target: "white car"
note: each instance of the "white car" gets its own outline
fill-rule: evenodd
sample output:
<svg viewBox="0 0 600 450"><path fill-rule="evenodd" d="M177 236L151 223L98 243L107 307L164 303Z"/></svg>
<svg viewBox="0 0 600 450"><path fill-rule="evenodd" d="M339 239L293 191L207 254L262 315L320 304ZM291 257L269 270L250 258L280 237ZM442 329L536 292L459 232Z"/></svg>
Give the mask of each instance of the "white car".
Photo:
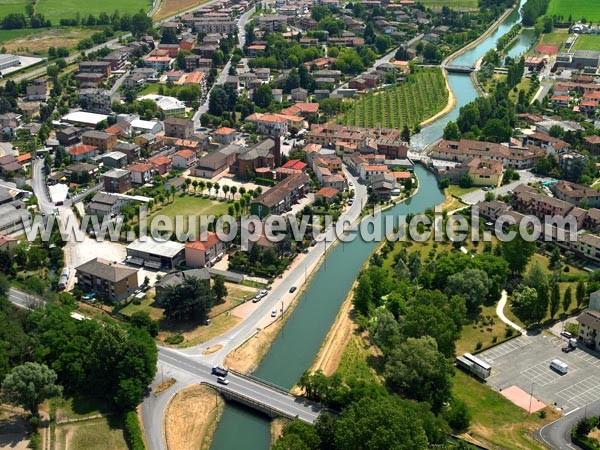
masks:
<svg viewBox="0 0 600 450"><path fill-rule="evenodd" d="M263 297L265 297L268 293L268 291L263 289L263 290L260 291L258 295L262 298Z"/></svg>
<svg viewBox="0 0 600 450"><path fill-rule="evenodd" d="M227 385L229 384L229 380L228 380L224 377L221 376L217 378L218 383L225 385Z"/></svg>
<svg viewBox="0 0 600 450"><path fill-rule="evenodd" d="M272 316L273 318L277 317L277 312L276 310L272 310L271 314L271 318Z"/></svg>

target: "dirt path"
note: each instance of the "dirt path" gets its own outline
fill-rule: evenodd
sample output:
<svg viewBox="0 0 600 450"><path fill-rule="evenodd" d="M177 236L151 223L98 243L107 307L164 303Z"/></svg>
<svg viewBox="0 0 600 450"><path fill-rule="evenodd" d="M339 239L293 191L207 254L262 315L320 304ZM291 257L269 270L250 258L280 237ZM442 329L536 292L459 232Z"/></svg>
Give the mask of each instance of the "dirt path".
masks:
<svg viewBox="0 0 600 450"><path fill-rule="evenodd" d="M168 448L180 450L203 450L209 448L215 430L224 405L223 399L212 389L203 385L194 385L178 392L170 402L165 414L165 431Z"/></svg>

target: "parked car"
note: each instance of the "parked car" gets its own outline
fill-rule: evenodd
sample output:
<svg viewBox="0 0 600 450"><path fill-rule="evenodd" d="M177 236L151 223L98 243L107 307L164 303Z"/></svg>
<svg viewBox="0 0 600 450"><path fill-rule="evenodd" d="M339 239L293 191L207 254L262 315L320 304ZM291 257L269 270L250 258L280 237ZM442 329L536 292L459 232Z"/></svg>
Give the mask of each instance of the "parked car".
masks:
<svg viewBox="0 0 600 450"><path fill-rule="evenodd" d="M224 377L218 377L217 379L218 383L225 385L227 385L229 384L229 380L228 380Z"/></svg>
<svg viewBox="0 0 600 450"><path fill-rule="evenodd" d="M255 303L259 302L262 298L260 295L258 295L252 299L252 302Z"/></svg>
<svg viewBox="0 0 600 450"><path fill-rule="evenodd" d="M294 293L297 289L297 287L296 286L292 286L289 290L290 293Z"/></svg>
<svg viewBox="0 0 600 450"><path fill-rule="evenodd" d="M272 310L271 314L271 318L272 316L273 318L277 317L277 312L276 310Z"/></svg>
<svg viewBox="0 0 600 450"><path fill-rule="evenodd" d="M263 290L260 291L258 295L262 298L263 297L265 297L268 293L268 291L263 289Z"/></svg>
<svg viewBox="0 0 600 450"><path fill-rule="evenodd" d="M571 333L566 331L562 331L561 334L561 336L565 337L569 339L573 337Z"/></svg>
<svg viewBox="0 0 600 450"><path fill-rule="evenodd" d="M564 348L563 346L561 350L566 353L568 353L575 350L575 347L569 346L565 346Z"/></svg>

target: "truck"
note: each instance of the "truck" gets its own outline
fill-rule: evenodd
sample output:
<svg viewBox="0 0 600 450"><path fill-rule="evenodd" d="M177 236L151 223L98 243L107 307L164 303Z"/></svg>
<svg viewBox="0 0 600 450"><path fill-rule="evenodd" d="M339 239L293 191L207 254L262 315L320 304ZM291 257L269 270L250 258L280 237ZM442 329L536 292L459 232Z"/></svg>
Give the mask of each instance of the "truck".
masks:
<svg viewBox="0 0 600 450"><path fill-rule="evenodd" d="M469 353L465 353L465 354L456 358L456 362L458 366L460 366L469 372L473 374L482 379L488 378L491 374L491 366L481 359Z"/></svg>
<svg viewBox="0 0 600 450"><path fill-rule="evenodd" d="M216 375L219 377L226 377L228 373L228 370L225 368L219 365L217 365L212 367L212 374Z"/></svg>
<svg viewBox="0 0 600 450"><path fill-rule="evenodd" d="M64 268L60 276L58 284L58 289L61 290L65 289L67 285L70 273L69 268Z"/></svg>

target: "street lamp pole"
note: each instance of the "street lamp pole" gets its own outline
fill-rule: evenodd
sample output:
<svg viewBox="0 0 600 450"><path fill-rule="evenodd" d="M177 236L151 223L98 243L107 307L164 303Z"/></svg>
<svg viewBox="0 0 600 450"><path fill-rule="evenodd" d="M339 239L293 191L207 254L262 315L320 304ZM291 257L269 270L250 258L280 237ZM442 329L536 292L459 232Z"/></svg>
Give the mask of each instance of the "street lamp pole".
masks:
<svg viewBox="0 0 600 450"><path fill-rule="evenodd" d="M530 415L531 411L532 402L533 390L534 384L532 381L532 384L530 394L530 399L528 412Z"/></svg>

